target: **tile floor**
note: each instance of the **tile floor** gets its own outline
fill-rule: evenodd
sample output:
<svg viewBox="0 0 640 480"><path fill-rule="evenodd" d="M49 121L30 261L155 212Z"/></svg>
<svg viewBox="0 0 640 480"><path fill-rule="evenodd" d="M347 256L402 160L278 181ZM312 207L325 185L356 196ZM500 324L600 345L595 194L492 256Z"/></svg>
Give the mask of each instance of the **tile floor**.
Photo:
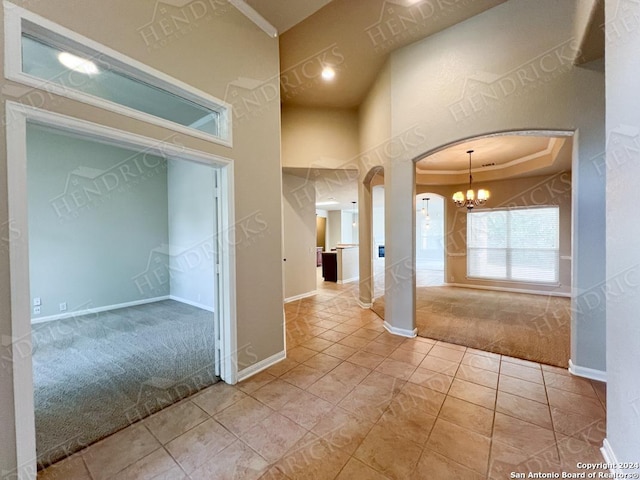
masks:
<svg viewBox="0 0 640 480"><path fill-rule="evenodd" d="M268 480L287 479L508 479L512 472L576 472L576 462L603 461L599 451L605 432L605 384L571 376L565 370L423 338L406 339L387 334L376 315L355 305L353 287L330 285L314 297L286 305L287 329L287 359L235 386L219 383L100 442L38 474L39 480L216 479Z"/></svg>

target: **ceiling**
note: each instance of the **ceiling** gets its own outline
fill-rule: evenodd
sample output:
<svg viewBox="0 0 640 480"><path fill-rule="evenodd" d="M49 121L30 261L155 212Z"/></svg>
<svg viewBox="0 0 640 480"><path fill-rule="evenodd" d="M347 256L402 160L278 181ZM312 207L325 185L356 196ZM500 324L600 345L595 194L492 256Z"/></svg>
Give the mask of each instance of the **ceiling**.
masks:
<svg viewBox="0 0 640 480"><path fill-rule="evenodd" d="M391 51L431 35L474 16L506 0L481 0L452 2L424 0L334 0L280 35L281 73L281 100L286 105L355 108L362 102ZM309 11L327 0L249 0L250 4L267 19L281 16L282 4L308 3ZM338 74L332 82L324 82L320 76L323 65L332 66Z"/></svg>
<svg viewBox="0 0 640 480"><path fill-rule="evenodd" d="M246 0L245 2L258 12L282 34L314 13L333 0Z"/></svg>
<svg viewBox="0 0 640 480"><path fill-rule="evenodd" d="M549 175L571 170L572 152L572 144L571 137L548 136L549 135L516 135L496 136L476 139L448 147L420 160L416 165L416 183L423 185L454 185L468 182L468 150L473 149L472 160L472 171L475 181L503 180L510 178ZM331 205L317 205L317 208L328 210L352 210L354 206L352 202L358 200L357 170L348 170L283 168L283 172L313 180L316 187L316 202L338 202ZM380 178L372 184L383 183Z"/></svg>
<svg viewBox="0 0 640 480"><path fill-rule="evenodd" d="M550 175L563 171L571 171L571 150L566 146L568 137L539 135L504 135L479 138L448 147L418 161L416 165L417 183L446 185L466 182L468 178L469 158L467 151L474 150L471 156L474 179L483 180L491 180L538 175Z"/></svg>

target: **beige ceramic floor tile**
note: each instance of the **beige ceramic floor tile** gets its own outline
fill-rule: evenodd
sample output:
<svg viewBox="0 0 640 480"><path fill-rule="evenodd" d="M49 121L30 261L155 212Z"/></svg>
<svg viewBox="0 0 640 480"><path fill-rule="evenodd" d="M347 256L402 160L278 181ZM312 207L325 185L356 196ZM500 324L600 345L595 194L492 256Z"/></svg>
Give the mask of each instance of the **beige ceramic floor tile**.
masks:
<svg viewBox="0 0 640 480"><path fill-rule="evenodd" d="M488 387L490 388L497 389L499 375L496 373L469 365L462 363L456 373L456 378Z"/></svg>
<svg viewBox="0 0 640 480"><path fill-rule="evenodd" d="M426 387L433 390L443 393L447 393L449 390L454 379L454 377L440 373L435 372L431 370L421 368L417 368L409 379L409 382Z"/></svg>
<svg viewBox="0 0 640 480"><path fill-rule="evenodd" d="M209 417L203 410L190 401L184 401L161 411L144 420L144 423L151 432L163 445L208 419Z"/></svg>
<svg viewBox="0 0 640 480"><path fill-rule="evenodd" d="M449 391L449 395L490 409L495 409L496 390L477 384L455 378Z"/></svg>
<svg viewBox="0 0 640 480"><path fill-rule="evenodd" d="M415 396L411 396L401 392L393 400L378 422L377 425L390 432L424 446L427 441L432 428L436 420L437 409L433 409L433 405L428 400ZM429 413L435 411L433 414Z"/></svg>
<svg viewBox="0 0 640 480"><path fill-rule="evenodd" d="M283 406L289 401L294 398L302 392L302 390L280 379L273 381L251 394L256 399L270 407L277 410Z"/></svg>
<svg viewBox="0 0 640 480"><path fill-rule="evenodd" d="M431 480L448 479L471 480L484 480L484 476L448 458L428 449L425 449L415 469L410 478L413 480Z"/></svg>
<svg viewBox="0 0 640 480"><path fill-rule="evenodd" d="M187 474L190 474L207 461L210 456L214 455L225 448L236 440L236 437L225 429L224 427L214 420L210 419L172 441L166 445L167 450Z"/></svg>
<svg viewBox="0 0 640 480"><path fill-rule="evenodd" d="M91 478L85 464L81 454L77 454L61 461L38 473L37 480L91 480Z"/></svg>
<svg viewBox="0 0 640 480"><path fill-rule="evenodd" d="M459 363L437 357L433 356L427 355L423 361L419 366L419 368L429 369L436 372L445 374L451 376L455 376Z"/></svg>
<svg viewBox="0 0 640 480"><path fill-rule="evenodd" d="M554 388L571 392L577 394L597 398L596 393L592 385L590 380L583 378L555 373L546 371L543 371L543 373L546 388Z"/></svg>
<svg viewBox="0 0 640 480"><path fill-rule="evenodd" d="M325 374L333 369L341 363L341 360L335 357L322 353L318 353L318 354L306 361L303 365L311 367Z"/></svg>
<svg viewBox="0 0 640 480"><path fill-rule="evenodd" d="M348 346L353 348L358 349L362 348L367 345L371 342L371 340L364 338L356 336L352 334L344 338L337 343Z"/></svg>
<svg viewBox="0 0 640 480"><path fill-rule="evenodd" d="M354 388L352 384L345 383L341 377L330 372L306 389L307 391L333 404L337 404L339 402Z"/></svg>
<svg viewBox="0 0 640 480"><path fill-rule="evenodd" d="M277 413L275 413L241 435L241 438L254 450L270 463L277 461L306 434L306 430L287 418Z"/></svg>
<svg viewBox="0 0 640 480"><path fill-rule="evenodd" d="M348 358L347 361L361 366L370 369L375 369L378 365L384 361L385 357L371 353L363 351L358 351Z"/></svg>
<svg viewBox="0 0 640 480"><path fill-rule="evenodd" d="M352 457L344 467L336 479L337 480L389 480L389 478L374 470L360 461Z"/></svg>
<svg viewBox="0 0 640 480"><path fill-rule="evenodd" d="M307 360L313 356L317 353L315 350L301 346L298 346L287 350L287 358L299 363L302 363Z"/></svg>
<svg viewBox="0 0 640 480"><path fill-rule="evenodd" d="M433 356L454 362L459 363L464 356L464 350L454 349L448 348L437 344L429 351L428 355Z"/></svg>
<svg viewBox="0 0 640 480"><path fill-rule="evenodd" d="M215 420L217 421L234 434L239 435L262 421L275 411L255 399L250 396L239 401L235 404L215 416Z"/></svg>
<svg viewBox="0 0 640 480"><path fill-rule="evenodd" d="M400 348L398 348L388 356L389 358L406 363L410 364L417 367L424 359L427 355L417 352Z"/></svg>
<svg viewBox="0 0 640 480"><path fill-rule="evenodd" d="M299 388L304 389L314 383L324 375L324 372L311 367L304 364L300 364L287 372L280 377L280 379L292 384Z"/></svg>
<svg viewBox="0 0 640 480"><path fill-rule="evenodd" d="M510 416L497 412L495 416L494 429L494 433L493 437L495 441L511 446L530 455L538 455L542 452L550 451L554 454L555 442L555 435L552 431ZM559 460L556 456L554 459Z"/></svg>
<svg viewBox="0 0 640 480"><path fill-rule="evenodd" d="M334 449L321 439L317 438L300 447L296 447L277 463L278 468L284 472L289 478L297 480L333 480L338 474L349 459L349 455L342 451Z"/></svg>
<svg viewBox="0 0 640 480"><path fill-rule="evenodd" d="M193 480L254 480L259 478L269 469L269 464L262 458L241 441L236 441L210 459L189 476Z"/></svg>
<svg viewBox="0 0 640 480"><path fill-rule="evenodd" d="M596 419L605 417L605 411L598 399L592 397L588 397L553 388L546 388L550 406L567 412L574 413L590 418Z"/></svg>
<svg viewBox="0 0 640 480"><path fill-rule="evenodd" d="M499 357L495 358L476 354L467 352L464 356L461 363L472 367L478 369L487 370L496 373L500 372L500 361Z"/></svg>
<svg viewBox="0 0 640 480"><path fill-rule="evenodd" d="M334 405L316 396L306 392L302 392L279 410L280 414L292 420L306 429L309 430L325 416L334 409Z"/></svg>
<svg viewBox="0 0 640 480"><path fill-rule="evenodd" d="M331 371L332 375L338 378L347 385L354 386L360 383L371 371L370 369L345 361Z"/></svg>
<svg viewBox="0 0 640 480"><path fill-rule="evenodd" d="M301 344L302 347L307 348L313 350L317 352L321 352L325 349L333 345L333 342L319 337L315 337Z"/></svg>
<svg viewBox="0 0 640 480"><path fill-rule="evenodd" d="M464 352L468 349L464 346L451 343L442 341L437 341L435 346L440 346L455 350L461 351Z"/></svg>
<svg viewBox="0 0 640 480"><path fill-rule="evenodd" d="M500 374L505 375L540 384L543 384L542 372L540 368L533 368L508 362L502 361L500 369Z"/></svg>
<svg viewBox="0 0 640 480"><path fill-rule="evenodd" d="M419 459L422 449L420 445L387 430L380 426L374 426L355 453L354 457L379 472L395 480L404 480L409 478Z"/></svg>
<svg viewBox="0 0 640 480"><path fill-rule="evenodd" d="M271 374L266 371L263 371L241 382L236 385L237 388L245 393L251 393L277 378Z"/></svg>
<svg viewBox="0 0 640 480"><path fill-rule="evenodd" d="M278 377L285 373L299 364L300 363L295 361L290 358L286 358L272 366L267 369L266 372L276 377Z"/></svg>
<svg viewBox="0 0 640 480"><path fill-rule="evenodd" d="M438 418L444 419L457 425L468 429L487 437L491 437L492 431L494 411L480 406L454 397L448 396L443 404Z"/></svg>
<svg viewBox="0 0 640 480"><path fill-rule="evenodd" d="M551 421L551 417L548 405L542 404L538 402L504 392L500 391L497 398L496 411L512 416L547 429L552 430L553 426Z"/></svg>
<svg viewBox="0 0 640 480"><path fill-rule="evenodd" d="M480 474L485 475L487 470L490 450L490 438L481 435L447 421L439 418L434 426L427 444L427 448L440 454Z"/></svg>
<svg viewBox="0 0 640 480"><path fill-rule="evenodd" d="M187 478L185 474L167 452L163 449L158 449L117 474L117 480L162 479L182 479Z"/></svg>
<svg viewBox="0 0 640 480"><path fill-rule="evenodd" d="M502 480L510 478L512 473L525 474L524 478L531 472L559 472L561 469L555 445L551 445L547 450L540 452L536 455L529 454L513 447L499 442L494 439L492 443L489 472L489 478L492 480Z"/></svg>
<svg viewBox="0 0 640 480"><path fill-rule="evenodd" d="M380 338L379 336L378 339L374 340L361 349L364 351L386 357L389 355L397 348L396 345L383 343L379 342Z"/></svg>
<svg viewBox="0 0 640 480"><path fill-rule="evenodd" d="M502 391L533 400L544 404L548 404L546 391L543 385L523 380L505 375L500 375L498 386L498 390Z"/></svg>
<svg viewBox="0 0 640 480"><path fill-rule="evenodd" d="M369 422L338 407L336 407L312 428L312 432L320 437L333 448L344 451L349 454L353 453L373 426L373 422Z"/></svg>
<svg viewBox="0 0 640 480"><path fill-rule="evenodd" d="M555 431L566 436L576 437L597 446L601 446L606 434L606 421L604 417L600 418L593 418L561 410L551 407L551 414Z"/></svg>
<svg viewBox="0 0 640 480"><path fill-rule="evenodd" d="M416 369L414 365L389 358L386 358L375 370L381 373L403 380L408 380Z"/></svg>
<svg viewBox="0 0 640 480"><path fill-rule="evenodd" d="M93 480L104 480L113 476L160 447L161 445L141 423L137 423L91 446L83 452L83 457Z"/></svg>
<svg viewBox="0 0 640 480"><path fill-rule="evenodd" d="M324 350L323 353L333 356L342 360L344 360L353 355L357 350L351 347L339 344L335 344L330 347Z"/></svg>

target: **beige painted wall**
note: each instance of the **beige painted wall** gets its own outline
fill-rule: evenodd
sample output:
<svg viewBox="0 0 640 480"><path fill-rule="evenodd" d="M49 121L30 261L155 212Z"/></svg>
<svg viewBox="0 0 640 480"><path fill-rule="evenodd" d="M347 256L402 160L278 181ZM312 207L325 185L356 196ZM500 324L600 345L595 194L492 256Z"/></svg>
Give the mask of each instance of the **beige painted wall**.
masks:
<svg viewBox="0 0 640 480"><path fill-rule="evenodd" d="M490 201L485 205L488 209L497 208L550 205L558 205L560 215L560 257L559 286L536 285L501 281L499 282L467 278L466 235L467 230L466 211L455 206L451 200L454 192L465 189L468 185L436 186L417 185L416 194L430 192L444 196L445 200L446 244L445 279L447 283L516 289L535 292L549 292L571 294L571 260L566 257L571 257L571 172L563 172L549 176L539 176L478 183L478 188L487 188L491 193Z"/></svg>
<svg viewBox="0 0 640 480"><path fill-rule="evenodd" d="M283 167L310 167L330 169L337 168L345 168L349 162L354 162L359 152L358 135L358 119L357 112L351 109L314 108L292 107L282 107L282 159Z"/></svg>
<svg viewBox="0 0 640 480"><path fill-rule="evenodd" d="M282 301L283 297L282 270L281 176L280 163L280 102L278 97L263 97L263 103L249 111L236 100L244 95L278 90L279 56L277 39L270 38L226 2L200 2L208 8L206 15L198 19L190 17L190 24L177 33L169 29L163 32L159 22L164 14L155 0L127 0L70 2L66 0L39 2L24 0L16 3L51 20L222 99L226 99L237 107L233 126L234 148L228 148L182 134L175 136L165 129L63 98L4 83L1 99L33 104L68 115L159 139L165 139L233 159L235 166L235 217L242 222L236 227L236 283L239 357L239 370L281 351L284 347ZM0 344L0 464L3 471L10 471L16 467L10 345ZM0 251L0 338L11 338L9 255L6 237L3 233ZM0 225L8 229L6 160L4 155L0 161ZM242 77L255 80L257 91L234 90L233 83ZM0 136L0 150L6 151L4 128ZM227 93L232 91L240 94L232 97ZM150 27L154 28L155 36L150 34Z"/></svg>
<svg viewBox="0 0 640 480"><path fill-rule="evenodd" d="M391 135L388 161L369 155L361 160L363 170L369 171L376 162L385 167L386 218L393 222L391 232L387 226L386 243L387 291L385 320L397 322L399 327L409 331L413 323L413 288L414 276L411 268L414 249L413 221L415 175L412 160L440 147L472 137L513 130L551 129L576 132L572 172L574 241L572 247L574 310L571 358L574 364L601 371L605 371L605 310L602 304L585 309L583 295L601 285L605 278L605 195L604 178L594 165L604 150L604 76L601 72L575 67L572 62L577 46L574 36L575 6L573 2L512 0L430 37L393 52L390 61L390 85L386 88L371 91L367 103L386 104L390 95Z"/></svg>
<svg viewBox="0 0 640 480"><path fill-rule="evenodd" d="M283 173L283 205L284 237L284 257L286 261L284 265L284 280L285 284L284 293L285 299L290 299L316 291L316 229L315 188L314 184L303 177Z"/></svg>

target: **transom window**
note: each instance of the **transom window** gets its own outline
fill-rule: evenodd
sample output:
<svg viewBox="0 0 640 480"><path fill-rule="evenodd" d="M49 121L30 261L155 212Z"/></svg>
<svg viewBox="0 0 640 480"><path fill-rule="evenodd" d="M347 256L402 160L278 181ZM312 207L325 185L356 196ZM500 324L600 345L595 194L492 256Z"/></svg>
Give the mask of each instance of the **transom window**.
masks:
<svg viewBox="0 0 640 480"><path fill-rule="evenodd" d="M231 146L230 105L208 94L67 29L5 1L7 37L5 53L7 57L5 75L9 79L59 95L64 96L177 131L225 145Z"/></svg>
<svg viewBox="0 0 640 480"><path fill-rule="evenodd" d="M554 206L528 208L480 210L472 211L467 214L467 276L474 278L533 283L557 283L559 279L559 208Z"/></svg>

